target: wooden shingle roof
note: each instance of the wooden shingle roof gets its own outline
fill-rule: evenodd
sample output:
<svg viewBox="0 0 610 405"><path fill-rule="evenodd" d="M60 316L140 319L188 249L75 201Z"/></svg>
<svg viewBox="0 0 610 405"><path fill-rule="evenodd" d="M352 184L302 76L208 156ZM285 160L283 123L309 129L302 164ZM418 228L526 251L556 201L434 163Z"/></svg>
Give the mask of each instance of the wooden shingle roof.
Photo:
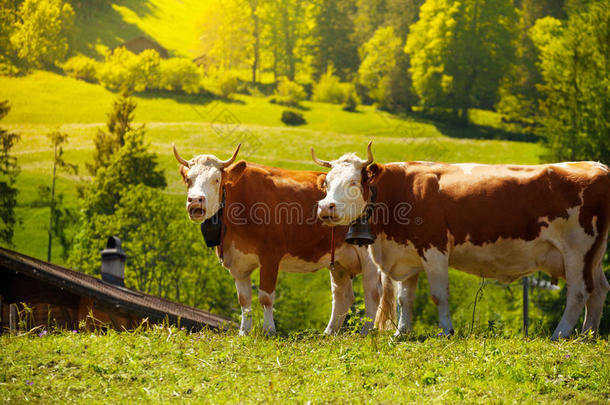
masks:
<svg viewBox="0 0 610 405"><path fill-rule="evenodd" d="M206 327L216 329L229 327L233 322L228 318L208 312L124 287L110 284L92 276L57 265L39 260L7 249L0 248L0 271L13 271L63 289L76 295L89 297L111 308L154 321L162 321L167 318L170 323L177 324L180 318L179 324L187 328L196 330Z"/></svg>

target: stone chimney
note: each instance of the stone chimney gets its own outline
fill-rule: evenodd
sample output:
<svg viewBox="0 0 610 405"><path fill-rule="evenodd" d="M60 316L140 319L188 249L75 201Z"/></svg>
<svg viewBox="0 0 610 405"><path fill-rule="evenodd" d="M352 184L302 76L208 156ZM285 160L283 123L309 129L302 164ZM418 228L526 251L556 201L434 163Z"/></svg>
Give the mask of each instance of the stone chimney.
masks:
<svg viewBox="0 0 610 405"><path fill-rule="evenodd" d="M124 271L126 255L121 248L121 242L119 238L115 236L109 236L106 247L101 253L101 262L102 260L101 270L102 280L109 283L120 286L124 286Z"/></svg>

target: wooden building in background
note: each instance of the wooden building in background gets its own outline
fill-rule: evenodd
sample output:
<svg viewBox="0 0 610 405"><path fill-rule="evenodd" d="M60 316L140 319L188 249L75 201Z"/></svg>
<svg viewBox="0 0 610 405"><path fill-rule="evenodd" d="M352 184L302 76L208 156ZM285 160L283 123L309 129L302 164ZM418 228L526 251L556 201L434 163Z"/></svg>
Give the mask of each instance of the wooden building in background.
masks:
<svg viewBox="0 0 610 405"><path fill-rule="evenodd" d="M59 327L71 330L78 329L79 323L86 321L88 326L97 326L112 327L119 330L136 328L145 318L151 323L168 321L172 324L179 325L191 330L199 330L205 327L216 329L231 326L231 319L127 288L123 286L120 262L126 261L120 247L120 240L110 237L108 246L102 253L105 262L102 272L103 279L107 281L53 264L42 261L8 250L0 248L0 333L5 332L12 327L18 327L20 320L23 327L29 329L36 326ZM104 268L111 270L105 272Z"/></svg>

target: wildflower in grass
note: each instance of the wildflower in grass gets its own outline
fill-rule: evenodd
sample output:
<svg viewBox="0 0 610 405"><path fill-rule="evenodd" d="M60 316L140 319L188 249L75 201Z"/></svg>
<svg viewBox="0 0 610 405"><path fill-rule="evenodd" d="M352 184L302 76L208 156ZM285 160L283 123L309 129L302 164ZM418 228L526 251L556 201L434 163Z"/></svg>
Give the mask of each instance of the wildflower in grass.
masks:
<svg viewBox="0 0 610 405"><path fill-rule="evenodd" d="M33 385L33 382L28 380L26 380L26 385L31 385L29 386Z"/></svg>
<svg viewBox="0 0 610 405"><path fill-rule="evenodd" d="M39 337L43 337L43 336L47 335L48 332L45 330L44 330L38 334Z"/></svg>
<svg viewBox="0 0 610 405"><path fill-rule="evenodd" d="M78 333L78 331L76 330L72 330L72 333Z"/></svg>
<svg viewBox="0 0 610 405"><path fill-rule="evenodd" d="M565 357L565 359L569 359L571 357L570 354L566 354Z"/></svg>

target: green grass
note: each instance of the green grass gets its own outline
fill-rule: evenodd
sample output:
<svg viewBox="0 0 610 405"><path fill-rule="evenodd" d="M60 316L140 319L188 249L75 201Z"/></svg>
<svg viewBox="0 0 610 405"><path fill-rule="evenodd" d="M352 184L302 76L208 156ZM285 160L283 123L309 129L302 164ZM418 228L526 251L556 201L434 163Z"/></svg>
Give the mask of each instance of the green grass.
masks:
<svg viewBox="0 0 610 405"><path fill-rule="evenodd" d="M148 331L99 334L61 332L38 337L39 330L22 337L0 336L0 403L51 403L164 403L168 402L211 403L447 403L456 402L479 403L606 403L610 398L610 388L608 384L610 345L607 340L569 340L553 343L545 339L527 339L483 336L444 338L422 335L397 341L386 335L325 337L307 333L288 338L267 338L257 335L240 339L233 333L218 334L211 332L190 334L174 329L158 327Z"/></svg>

